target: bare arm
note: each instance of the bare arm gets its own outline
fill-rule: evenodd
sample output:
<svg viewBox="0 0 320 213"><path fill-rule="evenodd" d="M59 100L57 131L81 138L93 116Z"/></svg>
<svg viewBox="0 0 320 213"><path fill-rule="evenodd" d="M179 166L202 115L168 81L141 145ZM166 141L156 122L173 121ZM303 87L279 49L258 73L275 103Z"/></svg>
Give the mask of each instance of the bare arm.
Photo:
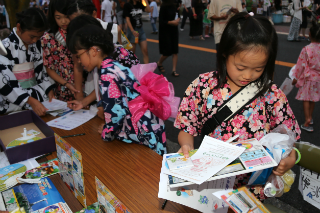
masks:
<svg viewBox="0 0 320 213"><path fill-rule="evenodd" d="M74 86L76 90L81 91L82 91L83 73L83 69L76 58L74 54L73 53L72 57L74 65ZM75 96L76 100L82 100L84 97L82 92L78 92L80 93L76 93Z"/></svg>
<svg viewBox="0 0 320 213"><path fill-rule="evenodd" d="M140 34L136 32L136 30L135 32L133 28L129 17L126 17L127 24L129 29L135 37L138 37L139 35Z"/></svg>
<svg viewBox="0 0 320 213"><path fill-rule="evenodd" d="M185 157L189 157L189 151L193 150L194 148L194 137L188 133L187 133L182 130L181 130L178 136L178 141L181 147L178 152L179 153L183 153Z"/></svg>
<svg viewBox="0 0 320 213"><path fill-rule="evenodd" d="M148 2L148 0L145 0L146 5L145 12L149 12L147 13L151 12L151 10L150 6Z"/></svg>
<svg viewBox="0 0 320 213"><path fill-rule="evenodd" d="M104 20L105 14L105 10L102 10L102 20Z"/></svg>
<svg viewBox="0 0 320 213"><path fill-rule="evenodd" d="M118 41L121 46L122 44L121 35L122 31L119 25L117 25L118 35Z"/></svg>

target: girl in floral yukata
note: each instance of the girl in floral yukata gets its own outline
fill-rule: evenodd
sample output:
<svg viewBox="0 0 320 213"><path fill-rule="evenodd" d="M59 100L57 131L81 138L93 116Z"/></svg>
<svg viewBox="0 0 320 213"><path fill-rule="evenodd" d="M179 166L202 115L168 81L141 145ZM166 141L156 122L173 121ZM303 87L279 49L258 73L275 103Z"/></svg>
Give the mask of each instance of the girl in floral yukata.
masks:
<svg viewBox="0 0 320 213"><path fill-rule="evenodd" d="M234 136L239 135L238 141L254 138L258 140L268 133L279 125L284 124L292 131L296 134L296 139L300 139L300 131L299 126L291 109L284 93L274 84L270 83L273 77L277 52L277 35L269 20L263 17L253 16L242 12L231 18L226 27L223 33L217 54L218 72L210 72L202 74L191 83L186 91L177 116L173 125L181 130L178 137L179 144L181 145L179 152L189 157L188 152L194 149L194 137L200 135L204 124L216 111L219 107L241 88L252 82L256 82L258 87L261 89L257 98L243 108L243 110L237 113L227 122L222 122L209 136L225 141ZM273 171L274 175L282 175L287 171L294 166L296 159L296 154L294 149L287 158L283 159ZM234 188L238 188L242 185L246 185L251 174L244 174L236 177ZM260 200L265 199L262 186L252 186L251 189Z"/></svg>
<svg viewBox="0 0 320 213"><path fill-rule="evenodd" d="M105 122L99 130L104 140L109 141L116 139L129 143L133 143L142 144L149 147L161 155L166 154L166 139L164 122L148 109L139 116L133 113L131 106L132 101L139 100L142 95L138 92L137 88L140 84L133 74L130 69L122 65L113 59L112 55L114 51L114 45L112 42L112 34L95 25L88 25L76 31L71 38L70 42L71 52L75 54L84 69L90 72L96 67L100 68L99 75L99 84L102 101L102 105L104 110Z"/></svg>
<svg viewBox="0 0 320 213"><path fill-rule="evenodd" d="M309 36L311 40L311 43L303 48L301 52L294 70L293 71L293 75L295 79L293 80L292 84L298 86L299 90L296 96L297 100L303 101L303 105L305 117L305 121L301 128L309 132L313 132L313 123L312 114L315 106L315 102L318 102L320 99L320 60L319 62L320 54L320 27L317 23L313 21L309 32Z"/></svg>
<svg viewBox="0 0 320 213"><path fill-rule="evenodd" d="M41 102L54 98L54 82L47 74L43 62L41 44L40 39L47 28L47 21L45 15L40 9L34 8L30 8L17 14L17 23L11 34L7 38L2 41L7 53L5 56L0 55L0 114L3 114L24 109L31 107L34 112L40 116L45 115L46 109Z"/></svg>
<svg viewBox="0 0 320 213"><path fill-rule="evenodd" d="M56 85L55 94L56 98L63 101L68 101L74 99L74 94L80 92L74 86L74 66L71 53L66 46L66 39L67 35L66 31L70 21L67 15L67 11L71 1L69 0L51 0L49 6L48 19L50 30L44 34L41 40L43 51L43 57L44 65L50 77L56 81Z"/></svg>

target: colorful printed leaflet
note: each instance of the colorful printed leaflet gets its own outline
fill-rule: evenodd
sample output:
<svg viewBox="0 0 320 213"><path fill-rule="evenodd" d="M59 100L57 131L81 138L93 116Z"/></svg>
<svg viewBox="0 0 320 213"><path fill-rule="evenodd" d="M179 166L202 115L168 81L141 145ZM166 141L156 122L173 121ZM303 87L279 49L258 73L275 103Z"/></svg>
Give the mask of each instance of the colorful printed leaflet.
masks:
<svg viewBox="0 0 320 213"><path fill-rule="evenodd" d="M225 167L227 166L244 152L245 148L243 147L238 147L210 137L206 136L202 142L200 147L196 153L191 157L190 157L194 165L193 167L183 168L178 170L174 170L164 169L163 173L177 177L197 184L200 184L206 181ZM164 159L166 156L164 154Z"/></svg>
<svg viewBox="0 0 320 213"><path fill-rule="evenodd" d="M101 212L99 210L99 203L97 202L89 206L88 207L76 212L77 213L97 213Z"/></svg>
<svg viewBox="0 0 320 213"><path fill-rule="evenodd" d="M130 213L130 211L104 184L96 177L95 176L96 187L99 205L100 205L101 212L108 212L106 213L113 212L121 212Z"/></svg>
<svg viewBox="0 0 320 213"><path fill-rule="evenodd" d="M170 158L167 159L167 163L168 165L170 170L180 169L183 168L190 167L194 166L191 160L191 158L186 158L183 156L179 156Z"/></svg>
<svg viewBox="0 0 320 213"><path fill-rule="evenodd" d="M59 135L55 134L55 139L57 150L57 154L59 166L59 173L61 178L79 201L86 208L86 202L83 171L82 157L81 153L75 149L63 139Z"/></svg>
<svg viewBox="0 0 320 213"><path fill-rule="evenodd" d="M13 164L11 165L10 165L0 169L0 192L10 188L18 184L17 179L17 178L21 177L25 174L26 170L26 166L22 164Z"/></svg>
<svg viewBox="0 0 320 213"><path fill-rule="evenodd" d="M59 169L58 165L59 165L57 157L56 159L51 160L41 163L40 166L31 170L26 171L26 178L29 179L34 179L41 178L53 175L59 173Z"/></svg>
<svg viewBox="0 0 320 213"><path fill-rule="evenodd" d="M222 195L221 198L231 207L234 212L239 213L244 213L242 212L249 213L253 213L257 212L266 213L270 213L270 212L253 194L244 186L226 194L227 195Z"/></svg>
<svg viewBox="0 0 320 213"><path fill-rule="evenodd" d="M14 211L16 209L24 209L20 212L33 213L38 213L38 210L45 209L48 207L58 203L65 203L65 202L49 178L43 178L39 184L24 184L17 186L12 189L7 190L1 193L4 201L5 201L5 205L6 209L10 212ZM72 212L70 211L64 211L67 212ZM51 209L53 208L48 208ZM44 212L46 211L41 211Z"/></svg>

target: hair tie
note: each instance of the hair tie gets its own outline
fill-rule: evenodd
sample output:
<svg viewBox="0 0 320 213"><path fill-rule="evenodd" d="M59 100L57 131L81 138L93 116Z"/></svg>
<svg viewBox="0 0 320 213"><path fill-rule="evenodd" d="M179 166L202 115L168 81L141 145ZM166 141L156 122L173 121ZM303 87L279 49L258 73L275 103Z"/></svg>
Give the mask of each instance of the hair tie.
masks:
<svg viewBox="0 0 320 213"><path fill-rule="evenodd" d="M254 14L255 13L251 12L249 13L244 16L246 19L251 16L254 16Z"/></svg>

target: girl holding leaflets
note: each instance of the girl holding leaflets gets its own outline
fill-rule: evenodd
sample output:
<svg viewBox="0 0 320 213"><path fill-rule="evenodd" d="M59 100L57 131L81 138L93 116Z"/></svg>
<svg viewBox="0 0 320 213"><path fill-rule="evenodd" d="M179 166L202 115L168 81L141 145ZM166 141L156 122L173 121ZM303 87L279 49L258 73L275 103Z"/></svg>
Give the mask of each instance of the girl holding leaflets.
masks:
<svg viewBox="0 0 320 213"><path fill-rule="evenodd" d="M208 119L215 115L220 106L234 95L235 97L238 91L253 92L249 90L254 87L257 88L254 98L228 120L220 122L208 136L225 141L234 136L239 134L239 141L251 138L261 139L265 135L278 126L283 124L296 134L296 139L300 139L300 128L290 107L287 99L285 95L276 85L272 83L272 79L274 72L278 41L276 32L269 20L264 17L256 16L243 12L232 17L228 23L222 35L220 45L217 53L218 71L215 71L202 74L190 84L186 91L177 116L174 125L181 130L178 137L179 144L181 145L180 152L189 157L188 152L194 149L194 137L199 135L203 129L204 125ZM274 175L282 175L291 168L293 167L296 161L296 152L294 149L287 158L283 159L273 171ZM250 174L238 175L234 187L234 189L247 184ZM258 186L252 186L250 190L261 200L265 199L262 188Z"/></svg>
<svg viewBox="0 0 320 213"><path fill-rule="evenodd" d="M150 13L151 9L147 0L143 0L146 5L145 7L140 0L129 0L124 6L123 12L123 16L125 17L128 27L127 32L127 37L130 42L133 46L132 50L134 54L135 52L137 42L140 46L143 56L143 60L145 64L149 63L149 59L147 46L146 35L143 29L142 20L142 11Z"/></svg>
<svg viewBox="0 0 320 213"><path fill-rule="evenodd" d="M54 82L47 74L43 64L41 44L40 39L47 28L47 21L43 12L37 8L30 8L17 14L17 23L10 36L2 41L2 42L6 51L6 53L1 52L0 59L0 114L3 114L31 107L35 113L40 116L45 115L46 109L41 102L49 99L50 101L54 96Z"/></svg>
<svg viewBox="0 0 320 213"><path fill-rule="evenodd" d="M110 32L104 30L100 27L93 25L88 25L81 28L74 33L70 41L71 52L75 54L82 66L90 73L96 67L100 68L99 75L99 85L105 117L105 123L101 126L99 130L104 140L109 141L116 139L129 143L135 143L147 146L161 155L166 154L166 147L165 126L162 118L161 110L159 105L154 106L155 110L138 106L144 98L139 91L139 82L129 68L123 66L118 62L113 60L112 55L114 51L114 45L112 42L112 36ZM149 75L156 75L153 72ZM140 111L142 107L144 110Z"/></svg>
<svg viewBox="0 0 320 213"><path fill-rule="evenodd" d="M303 48L301 52L294 70L293 71L293 75L295 79L293 80L292 84L298 86L299 90L295 99L303 101L303 105L305 117L305 121L301 128L309 132L313 132L314 130L312 125L313 123L312 114L315 106L315 102L318 102L320 99L320 64L319 60L320 54L319 55L320 45L320 27L317 23L313 21L312 26L309 31L309 36L311 40L311 43Z"/></svg>
<svg viewBox="0 0 320 213"><path fill-rule="evenodd" d="M74 66L72 58L72 55L66 46L67 28L70 21L67 15L67 11L70 4L70 0L51 0L49 6L48 19L50 30L44 34L41 40L43 51L44 64L48 73L52 79L56 80L56 85L55 94L56 98L63 101L68 101L74 99L74 94L79 94L79 90L74 87Z"/></svg>

